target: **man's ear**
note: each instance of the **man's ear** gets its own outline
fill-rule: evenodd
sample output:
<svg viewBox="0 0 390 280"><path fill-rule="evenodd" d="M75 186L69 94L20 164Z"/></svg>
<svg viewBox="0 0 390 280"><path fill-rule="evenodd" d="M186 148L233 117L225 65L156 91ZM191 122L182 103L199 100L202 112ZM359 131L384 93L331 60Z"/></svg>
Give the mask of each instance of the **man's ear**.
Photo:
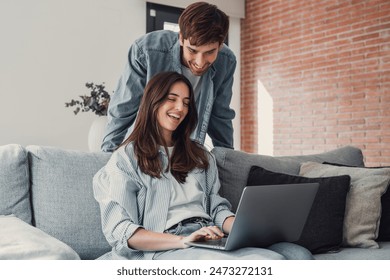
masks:
<svg viewBox="0 0 390 280"><path fill-rule="evenodd" d="M179 32L179 41L181 46L183 46L184 40L181 32Z"/></svg>

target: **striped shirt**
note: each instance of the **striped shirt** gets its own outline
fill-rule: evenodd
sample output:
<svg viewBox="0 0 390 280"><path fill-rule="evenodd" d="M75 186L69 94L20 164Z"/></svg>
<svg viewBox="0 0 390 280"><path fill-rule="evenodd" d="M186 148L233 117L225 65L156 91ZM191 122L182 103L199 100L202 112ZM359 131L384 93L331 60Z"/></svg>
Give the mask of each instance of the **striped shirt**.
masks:
<svg viewBox="0 0 390 280"><path fill-rule="evenodd" d="M172 176L163 176L159 178L154 178L142 172L139 168L134 153L133 144L121 147L113 153L107 164L94 176L93 183L94 195L100 206L103 232L107 240L112 247L112 251L101 257L103 259L152 259L155 252L146 252L133 249L128 247L127 241L137 229L141 227L154 232L164 232L167 220L172 184ZM206 211L216 225L221 228L225 219L233 214L230 210L230 203L218 194L220 186L215 158L209 152L209 168L205 170L196 169L191 172L206 195ZM162 161L164 171L169 161L164 149L160 147L160 157Z"/></svg>

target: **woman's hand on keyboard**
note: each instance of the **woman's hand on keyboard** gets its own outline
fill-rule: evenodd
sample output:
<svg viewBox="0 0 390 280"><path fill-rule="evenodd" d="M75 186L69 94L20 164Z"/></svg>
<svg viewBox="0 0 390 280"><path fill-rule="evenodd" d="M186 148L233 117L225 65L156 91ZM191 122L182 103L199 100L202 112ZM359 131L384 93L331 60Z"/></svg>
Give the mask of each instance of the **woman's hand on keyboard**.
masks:
<svg viewBox="0 0 390 280"><path fill-rule="evenodd" d="M189 246L185 243L190 242L204 240L216 240L220 239L224 237L224 233L216 226L206 226L208 227L203 227L200 229L187 236L182 239L183 243L183 248L188 248Z"/></svg>

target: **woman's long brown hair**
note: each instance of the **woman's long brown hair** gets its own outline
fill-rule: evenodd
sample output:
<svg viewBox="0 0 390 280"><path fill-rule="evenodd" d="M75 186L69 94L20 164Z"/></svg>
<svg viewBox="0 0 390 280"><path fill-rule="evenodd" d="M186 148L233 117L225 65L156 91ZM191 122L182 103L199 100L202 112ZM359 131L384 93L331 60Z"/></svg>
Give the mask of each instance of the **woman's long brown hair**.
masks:
<svg viewBox="0 0 390 280"><path fill-rule="evenodd" d="M130 135L121 145L126 145L133 141L135 154L141 171L153 177L160 178L163 172L163 168L159 152L160 145L163 146L168 155L167 147L159 127L157 119L157 113L162 103L166 101L169 91L173 84L180 81L185 83L189 87L190 99L187 115L172 135L174 143L173 153L169 158L169 164L165 172L170 171L179 183L184 183L189 172L195 168L206 169L208 166L208 158L206 150L197 143L190 139L190 135L197 125L198 119L192 86L188 79L184 76L176 72L161 72L153 77L148 83L143 94L133 132Z"/></svg>

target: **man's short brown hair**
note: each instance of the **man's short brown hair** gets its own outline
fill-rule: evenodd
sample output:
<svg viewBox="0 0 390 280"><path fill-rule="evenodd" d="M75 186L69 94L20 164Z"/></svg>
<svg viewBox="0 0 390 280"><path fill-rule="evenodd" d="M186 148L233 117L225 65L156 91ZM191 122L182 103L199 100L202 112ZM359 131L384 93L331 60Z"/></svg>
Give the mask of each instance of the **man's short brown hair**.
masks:
<svg viewBox="0 0 390 280"><path fill-rule="evenodd" d="M229 20L228 16L214 5L204 2L197 2L190 5L184 10L179 19L180 32L182 36L182 39L189 39L191 45L198 46L204 45L217 42L221 44L224 42L228 32L229 26Z"/></svg>

